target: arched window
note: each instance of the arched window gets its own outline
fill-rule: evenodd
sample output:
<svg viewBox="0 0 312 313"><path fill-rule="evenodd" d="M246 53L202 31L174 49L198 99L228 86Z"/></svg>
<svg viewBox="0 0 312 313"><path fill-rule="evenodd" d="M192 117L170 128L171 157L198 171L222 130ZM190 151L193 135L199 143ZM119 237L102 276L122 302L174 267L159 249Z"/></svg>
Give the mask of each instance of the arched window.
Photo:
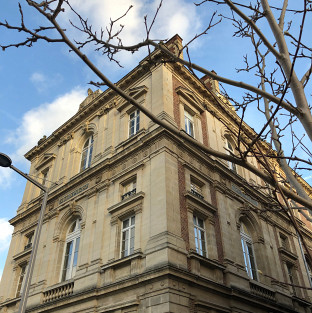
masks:
<svg viewBox="0 0 312 313"><path fill-rule="evenodd" d="M83 147L82 153L81 156L81 163L80 170L82 171L90 167L91 163L93 147L93 135L86 140L86 141Z"/></svg>
<svg viewBox="0 0 312 313"><path fill-rule="evenodd" d="M62 281L68 280L69 279L75 276L77 264L78 255L80 238L81 232L80 219L76 219L70 226L66 237L66 241L64 258L62 274Z"/></svg>
<svg viewBox="0 0 312 313"><path fill-rule="evenodd" d="M235 155L233 146L229 139L226 139L226 150L229 155ZM229 161L228 162L228 167L236 173L237 172L236 165L233 163Z"/></svg>
<svg viewBox="0 0 312 313"><path fill-rule="evenodd" d="M258 280L256 262L255 257L252 240L251 236L245 224L241 223L240 231L242 248L243 252L245 266L247 273L250 278L254 280Z"/></svg>

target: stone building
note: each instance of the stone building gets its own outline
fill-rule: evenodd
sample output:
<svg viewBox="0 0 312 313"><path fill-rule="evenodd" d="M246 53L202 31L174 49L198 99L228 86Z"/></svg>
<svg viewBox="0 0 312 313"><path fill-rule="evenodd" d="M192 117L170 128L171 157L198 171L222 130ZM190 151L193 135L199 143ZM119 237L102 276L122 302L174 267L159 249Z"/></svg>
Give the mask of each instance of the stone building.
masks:
<svg viewBox="0 0 312 313"><path fill-rule="evenodd" d="M286 312L311 312L310 270L296 233L284 213L261 210L270 207L269 195L258 186L265 186L264 182L243 168L210 156L179 139L152 122L133 106L109 89L103 92L89 90L87 98L82 102L77 113L48 137L43 139L24 156L31 162L30 174L41 178L41 182L50 188L48 202L27 304L27 312L109 312L113 313L148 312L249 313ZM139 65L119 81L118 85L157 116L208 146L220 151L235 151L235 141L228 129L237 130L235 121L239 119L231 105L218 95L218 84L204 77L201 82L184 67L176 64L160 62L151 64L145 58ZM10 220L14 230L0 288L0 312L17 312L23 281L32 248L32 241L42 197L38 188L27 182L23 199L15 217ZM310 223L300 215L295 216L308 245L312 246ZM161 52L156 50L152 55L155 61L163 58ZM168 44L182 42L177 34ZM252 129L245 125L243 131L253 133ZM257 166L256 160L250 159L251 164Z"/></svg>

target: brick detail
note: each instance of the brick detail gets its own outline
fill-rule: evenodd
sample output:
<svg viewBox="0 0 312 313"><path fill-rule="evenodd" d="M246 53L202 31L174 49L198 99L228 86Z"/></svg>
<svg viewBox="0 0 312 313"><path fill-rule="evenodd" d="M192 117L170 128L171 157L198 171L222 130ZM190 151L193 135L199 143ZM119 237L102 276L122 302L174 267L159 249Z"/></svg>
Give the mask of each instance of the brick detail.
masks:
<svg viewBox="0 0 312 313"><path fill-rule="evenodd" d="M181 84L173 75L172 79L173 89L173 111L174 119L177 124L179 129L181 128L180 115L179 97L180 96L176 93L176 89L180 86L181 86Z"/></svg>
<svg viewBox="0 0 312 313"><path fill-rule="evenodd" d="M224 260L223 244L222 243L222 235L221 231L219 215L218 212L215 215L215 232L217 249L218 259L222 264ZM211 197L212 205L215 205L213 206L218 207L216 192L216 191L213 185L211 183L210 187L211 193Z"/></svg>
<svg viewBox="0 0 312 313"><path fill-rule="evenodd" d="M205 110L202 114L201 112L201 121L203 137L203 144L207 146L208 148L209 144L208 135L207 118L207 113Z"/></svg>

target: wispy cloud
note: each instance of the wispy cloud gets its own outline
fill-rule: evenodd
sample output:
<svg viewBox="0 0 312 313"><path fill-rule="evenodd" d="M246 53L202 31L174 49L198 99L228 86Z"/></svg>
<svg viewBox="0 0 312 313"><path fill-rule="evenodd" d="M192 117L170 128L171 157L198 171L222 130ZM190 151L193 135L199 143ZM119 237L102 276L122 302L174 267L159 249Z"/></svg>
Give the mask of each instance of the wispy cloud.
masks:
<svg viewBox="0 0 312 313"><path fill-rule="evenodd" d="M15 146L16 150L12 157L16 161L22 162L24 160L23 155L30 149L37 144L38 140L44 135L49 135L56 129L76 113L80 104L86 96L86 90L78 87L65 94L58 97L53 101L48 103L45 103L26 112L23 116L19 127L12 132L8 137L7 144L11 144ZM0 186L5 180L7 179L0 179Z"/></svg>
<svg viewBox="0 0 312 313"><path fill-rule="evenodd" d="M13 228L10 224L7 219L3 218L0 218L0 252L4 252L3 251L8 249L10 243L11 237L13 230Z"/></svg>
<svg viewBox="0 0 312 313"><path fill-rule="evenodd" d="M126 12L130 5L132 5L131 10L121 19L114 23L116 27L112 33L116 32L120 25L124 26L122 31L118 37L121 38L124 45L131 45L139 42L146 37L144 18L147 14L148 26L152 21L160 1L158 0L151 1L135 0L115 0L114 5L109 0L95 0L91 1L77 0L74 4L74 9L78 11L83 18L87 19L93 30L100 34L102 28L104 31L104 40L107 39L106 27L110 25L110 19L115 20L120 17ZM168 39L178 33L186 42L192 38L195 34L201 30L202 24L196 11L196 7L192 2L185 0L167 0L163 2L149 37L153 39ZM120 52L117 57L123 66L127 67L136 65L135 63L141 58L146 55L146 48L142 51L133 55L129 53ZM73 21L79 26L79 21L75 18L70 10L66 10L63 15L63 21L66 25L69 19ZM65 27L72 30L69 33L70 37L83 41L83 35L77 30L70 27ZM102 65L108 63L106 59L104 62L102 56L98 58L98 63ZM88 46L83 49L89 54L94 47ZM114 44L118 44L117 38Z"/></svg>
<svg viewBox="0 0 312 313"><path fill-rule="evenodd" d="M56 73L49 77L44 74L40 72L35 72L30 76L30 80L33 84L37 90L39 92L43 92L52 86L54 86L62 81L62 77L61 75Z"/></svg>

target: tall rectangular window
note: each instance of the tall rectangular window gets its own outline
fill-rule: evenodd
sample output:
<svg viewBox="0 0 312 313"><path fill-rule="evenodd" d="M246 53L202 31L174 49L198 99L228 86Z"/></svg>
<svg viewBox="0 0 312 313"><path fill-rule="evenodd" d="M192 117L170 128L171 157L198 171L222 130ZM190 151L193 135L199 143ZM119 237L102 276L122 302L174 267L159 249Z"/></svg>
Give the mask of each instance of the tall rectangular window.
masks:
<svg viewBox="0 0 312 313"><path fill-rule="evenodd" d="M27 264L23 264L21 267L20 275L19 277L17 289L16 293L16 297L18 297L22 294L21 293L23 290L25 283L25 278L27 271Z"/></svg>
<svg viewBox="0 0 312 313"><path fill-rule="evenodd" d="M81 220L77 219L71 225L67 234L66 239L66 244L64 258L63 262L62 281L64 281L70 279L74 277L76 272L78 256L80 240L81 230L80 221Z"/></svg>
<svg viewBox="0 0 312 313"><path fill-rule="evenodd" d="M244 259L245 265L246 270L248 275L251 279L257 280L257 271L255 259L252 242L250 238L244 234L241 233L241 241L243 252Z"/></svg>
<svg viewBox="0 0 312 313"><path fill-rule="evenodd" d="M185 110L184 112L185 128L185 132L192 137L194 137L194 125L193 116Z"/></svg>
<svg viewBox="0 0 312 313"><path fill-rule="evenodd" d="M292 285L290 286L292 290L294 295L296 295L296 291L294 286L295 282L294 279L293 266L290 264L286 263L287 272L290 284Z"/></svg>
<svg viewBox="0 0 312 313"><path fill-rule="evenodd" d="M194 228L195 241L196 251L197 253L205 257L207 256L206 247L205 233L204 222L203 220L195 215L193 216Z"/></svg>
<svg viewBox="0 0 312 313"><path fill-rule="evenodd" d="M31 233L26 236L27 240L25 247L24 245L24 250L28 249L32 247L32 242L34 233Z"/></svg>
<svg viewBox="0 0 312 313"><path fill-rule="evenodd" d="M129 116L129 137L133 136L134 135L139 131L140 127L140 111L138 110L134 110Z"/></svg>
<svg viewBox="0 0 312 313"><path fill-rule="evenodd" d="M122 221L122 225L121 244L121 257L126 257L134 253L134 248L135 228L135 216L132 216Z"/></svg>

